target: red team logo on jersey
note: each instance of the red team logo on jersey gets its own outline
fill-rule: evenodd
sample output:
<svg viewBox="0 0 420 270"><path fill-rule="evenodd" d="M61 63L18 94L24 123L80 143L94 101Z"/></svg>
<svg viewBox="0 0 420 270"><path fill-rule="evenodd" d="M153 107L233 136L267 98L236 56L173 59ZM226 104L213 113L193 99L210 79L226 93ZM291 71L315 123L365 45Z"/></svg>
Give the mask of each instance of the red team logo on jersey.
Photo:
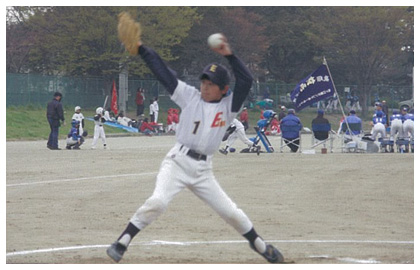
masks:
<svg viewBox="0 0 420 270"><path fill-rule="evenodd" d="M225 126L226 122L221 119L221 114L222 116L223 112L218 112L220 113L217 113L211 126L212 128L217 127L221 127Z"/></svg>

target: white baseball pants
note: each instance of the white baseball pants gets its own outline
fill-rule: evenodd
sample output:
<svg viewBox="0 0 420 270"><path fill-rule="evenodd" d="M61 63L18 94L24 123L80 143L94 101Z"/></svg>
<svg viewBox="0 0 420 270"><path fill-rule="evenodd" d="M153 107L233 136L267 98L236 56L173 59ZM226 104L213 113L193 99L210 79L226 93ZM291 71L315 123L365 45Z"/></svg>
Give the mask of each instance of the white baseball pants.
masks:
<svg viewBox="0 0 420 270"><path fill-rule="evenodd" d="M414 121L413 121L409 119L405 121L404 120L403 127L403 136L406 140L407 139L411 136L414 140Z"/></svg>
<svg viewBox="0 0 420 270"><path fill-rule="evenodd" d="M95 125L94 130L94 135L92 143L92 147L95 147L97 143L97 141L99 137L101 138L104 145L106 144L106 138L103 126Z"/></svg>
<svg viewBox="0 0 420 270"><path fill-rule="evenodd" d="M232 146L235 141L239 138L242 142L246 144L250 147L253 146L254 143L250 140L247 137L243 128L239 129L238 129L229 136L227 142L226 146Z"/></svg>
<svg viewBox="0 0 420 270"><path fill-rule="evenodd" d="M390 138L391 141L397 140L399 136L400 137L403 138L403 128L402 121L399 119L395 119L391 121ZM398 133L398 137L397 136Z"/></svg>
<svg viewBox="0 0 420 270"><path fill-rule="evenodd" d="M371 134L372 132L371 138L374 140L376 140L377 135L380 134L382 139L384 139L386 136L386 132L385 125L381 123L376 123L373 128Z"/></svg>
<svg viewBox="0 0 420 270"><path fill-rule="evenodd" d="M206 161L198 161L186 155L189 150L185 146L181 149L181 144L177 143L166 156L162 163L157 177L155 189L151 197L139 208L130 221L134 225L141 230L151 223L156 219L166 210L168 205L174 197L177 194L185 188L190 190L203 201L207 204L223 218L226 222L232 226L242 235L250 231L253 226L250 220L241 209L239 209L223 190L215 178L212 171L212 156L208 156Z"/></svg>

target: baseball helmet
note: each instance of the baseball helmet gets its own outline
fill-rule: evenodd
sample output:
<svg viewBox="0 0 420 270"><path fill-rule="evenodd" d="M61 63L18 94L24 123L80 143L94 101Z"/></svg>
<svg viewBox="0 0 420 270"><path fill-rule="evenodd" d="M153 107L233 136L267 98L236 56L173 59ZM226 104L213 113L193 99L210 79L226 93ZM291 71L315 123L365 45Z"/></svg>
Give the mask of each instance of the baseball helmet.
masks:
<svg viewBox="0 0 420 270"><path fill-rule="evenodd" d="M102 107L98 107L96 110L96 114L102 114L103 112L103 108Z"/></svg>
<svg viewBox="0 0 420 270"><path fill-rule="evenodd" d="M72 127L74 127L74 128L78 126L80 123L80 121L73 119L71 123Z"/></svg>
<svg viewBox="0 0 420 270"><path fill-rule="evenodd" d="M82 109L81 108L80 106L76 106L74 110L75 110L76 113L77 111Z"/></svg>
<svg viewBox="0 0 420 270"><path fill-rule="evenodd" d="M275 112L271 110L267 110L263 112L263 116L265 119L269 119L276 114L275 113Z"/></svg>
<svg viewBox="0 0 420 270"><path fill-rule="evenodd" d="M377 117L382 117L383 116L383 112L382 111L378 111L376 114Z"/></svg>

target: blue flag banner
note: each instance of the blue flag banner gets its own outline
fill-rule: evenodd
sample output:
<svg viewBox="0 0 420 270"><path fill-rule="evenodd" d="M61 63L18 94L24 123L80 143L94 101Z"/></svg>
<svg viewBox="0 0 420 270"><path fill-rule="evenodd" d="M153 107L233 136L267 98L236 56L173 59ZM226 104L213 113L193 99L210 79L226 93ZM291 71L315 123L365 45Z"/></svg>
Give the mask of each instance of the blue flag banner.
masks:
<svg viewBox="0 0 420 270"><path fill-rule="evenodd" d="M294 104L296 111L302 110L304 108L314 103L325 99L334 95L334 88L333 83L328 71L327 66L324 64L319 67L319 68L309 75L304 79L299 82L294 89L291 94L291 99Z"/></svg>

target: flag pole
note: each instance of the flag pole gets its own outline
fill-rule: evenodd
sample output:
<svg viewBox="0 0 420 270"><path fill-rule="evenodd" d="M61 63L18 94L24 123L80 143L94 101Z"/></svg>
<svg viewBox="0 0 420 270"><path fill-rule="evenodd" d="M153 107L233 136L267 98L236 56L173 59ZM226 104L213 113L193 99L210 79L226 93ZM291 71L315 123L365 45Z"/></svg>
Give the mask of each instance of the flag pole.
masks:
<svg viewBox="0 0 420 270"><path fill-rule="evenodd" d="M331 75L329 67L326 59L324 55L323 60L323 64L326 65L326 66L328 73L333 85L334 91L337 96L337 97L342 114L344 118L344 122L345 122L350 133L351 136L352 134L352 132L346 119L346 116L342 104L335 86L335 84Z"/></svg>

